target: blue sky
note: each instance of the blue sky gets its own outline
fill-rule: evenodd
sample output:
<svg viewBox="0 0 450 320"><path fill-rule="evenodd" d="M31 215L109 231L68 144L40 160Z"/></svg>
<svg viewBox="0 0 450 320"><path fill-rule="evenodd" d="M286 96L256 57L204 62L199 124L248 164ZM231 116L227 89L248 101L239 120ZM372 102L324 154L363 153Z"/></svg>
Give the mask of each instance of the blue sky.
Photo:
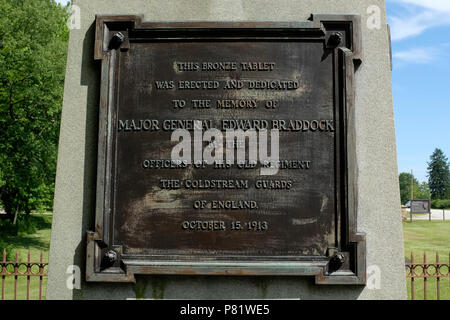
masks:
<svg viewBox="0 0 450 320"><path fill-rule="evenodd" d="M393 78L394 104L399 172L409 172L413 170L415 177L420 181L427 181L427 162L435 148L441 148L446 155L450 157L450 0L387 0L388 21L391 27L394 63Z"/></svg>
<svg viewBox="0 0 450 320"><path fill-rule="evenodd" d="M450 157L450 0L386 0L387 7L388 21L391 27L394 65L393 77L394 104L399 172L409 172L413 170L415 177L420 181L427 181L427 162L435 148L441 148L446 155ZM65 4L68 0L56 0Z"/></svg>

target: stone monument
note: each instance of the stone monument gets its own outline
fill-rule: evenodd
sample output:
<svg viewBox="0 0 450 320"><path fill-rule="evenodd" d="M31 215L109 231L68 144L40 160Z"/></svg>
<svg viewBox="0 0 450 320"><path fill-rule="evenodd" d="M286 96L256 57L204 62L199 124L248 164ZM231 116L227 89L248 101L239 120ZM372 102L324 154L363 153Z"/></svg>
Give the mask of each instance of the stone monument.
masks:
<svg viewBox="0 0 450 320"><path fill-rule="evenodd" d="M384 1L245 1L91 1L73 1L74 22L70 38L58 162L47 295L48 299L402 299L406 294L392 101L390 43Z"/></svg>

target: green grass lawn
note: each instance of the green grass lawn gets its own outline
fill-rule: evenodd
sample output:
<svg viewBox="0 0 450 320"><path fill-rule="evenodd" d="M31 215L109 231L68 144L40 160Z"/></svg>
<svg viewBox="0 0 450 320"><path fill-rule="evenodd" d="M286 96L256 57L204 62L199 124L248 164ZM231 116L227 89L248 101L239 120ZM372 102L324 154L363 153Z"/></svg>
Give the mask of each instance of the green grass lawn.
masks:
<svg viewBox="0 0 450 320"><path fill-rule="evenodd" d="M41 214L32 214L32 219L36 222L37 228L37 232L33 234L20 234L17 236L8 236L1 238L5 243L16 249L18 253L19 261L27 261L29 249L30 253L31 262L39 262L41 252L43 252L43 261L48 262L50 242L50 238L52 215L48 213ZM26 299L27 285L27 277L18 277L17 292L17 299L22 300ZM14 277L6 277L5 286L5 296L6 300L11 300L14 296ZM39 277L31 277L30 284L30 299L39 299ZM47 280L45 277L43 280L43 299L45 299L45 292ZM15 252L7 254L10 262L14 258ZM25 270L20 269L20 273ZM47 273L48 268L44 269Z"/></svg>
<svg viewBox="0 0 450 320"><path fill-rule="evenodd" d="M450 221L417 221L409 222L403 222L403 227L405 254L405 258L410 260L412 251L414 258L414 262L423 263L424 257L424 253L426 253L427 262L432 263L436 262L436 252L439 252L439 262L449 262L450 246ZM450 278L441 278L441 300L450 300ZM420 300L424 299L424 279L415 279L415 299ZM436 299L436 289L437 285L435 279L429 279L427 282L427 299L431 300ZM411 282L408 278L407 284L408 290L408 298L411 299Z"/></svg>

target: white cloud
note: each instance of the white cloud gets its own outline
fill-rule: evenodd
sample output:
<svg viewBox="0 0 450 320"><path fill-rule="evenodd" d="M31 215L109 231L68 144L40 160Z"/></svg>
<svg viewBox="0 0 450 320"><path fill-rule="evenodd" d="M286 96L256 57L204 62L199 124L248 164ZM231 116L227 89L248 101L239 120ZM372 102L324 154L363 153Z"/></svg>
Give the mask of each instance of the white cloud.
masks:
<svg viewBox="0 0 450 320"><path fill-rule="evenodd" d="M440 57L441 53L440 48L432 47L424 48L426 47L418 47L416 48L412 48L404 51L400 51L396 52L393 56L398 62L402 63L406 63L425 64L432 62Z"/></svg>
<svg viewBox="0 0 450 320"><path fill-rule="evenodd" d="M390 22L392 33L392 40L395 41L419 35L429 28L450 24L450 13L443 13L431 11L426 11L424 12L407 17L391 17Z"/></svg>
<svg viewBox="0 0 450 320"><path fill-rule="evenodd" d="M396 41L419 35L429 28L445 25L450 25L450 0L388 0L402 5L405 14L390 16L390 22L392 33L392 40Z"/></svg>
<svg viewBox="0 0 450 320"><path fill-rule="evenodd" d="M448 0L389 0L387 1L413 5L420 6L425 8L434 10L439 11L450 11L450 1Z"/></svg>

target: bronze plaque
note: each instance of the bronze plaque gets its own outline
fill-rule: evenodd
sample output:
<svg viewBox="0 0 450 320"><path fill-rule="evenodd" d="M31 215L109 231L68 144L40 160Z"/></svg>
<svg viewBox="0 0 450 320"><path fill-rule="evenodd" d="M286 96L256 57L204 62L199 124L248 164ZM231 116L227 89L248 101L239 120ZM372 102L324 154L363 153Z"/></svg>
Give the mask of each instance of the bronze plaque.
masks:
<svg viewBox="0 0 450 320"><path fill-rule="evenodd" d="M144 23L136 16L97 16L95 58L102 61L96 219L95 232L88 232L87 281L134 281L134 274L183 274L315 276L317 283L340 284L365 284L364 235L356 233L356 156L353 127L353 74L360 61L359 16L313 15L310 21L299 23ZM256 145L255 153L251 151L251 145Z"/></svg>

